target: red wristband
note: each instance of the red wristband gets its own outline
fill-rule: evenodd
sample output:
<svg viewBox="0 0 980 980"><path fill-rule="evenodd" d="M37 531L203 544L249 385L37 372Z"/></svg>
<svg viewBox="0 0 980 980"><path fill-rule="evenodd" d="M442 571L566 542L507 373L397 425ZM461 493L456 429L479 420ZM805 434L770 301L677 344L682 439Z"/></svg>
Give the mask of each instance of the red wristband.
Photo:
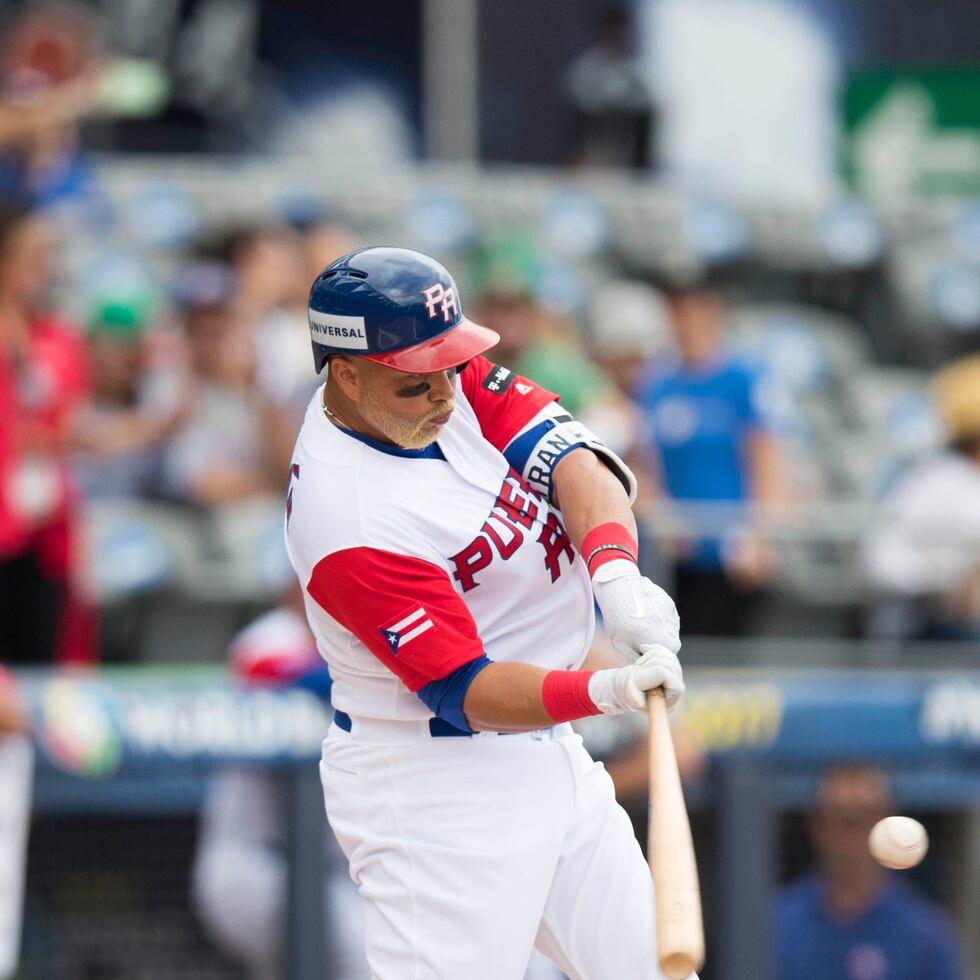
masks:
<svg viewBox="0 0 980 980"><path fill-rule="evenodd" d="M614 522L609 522L595 527L587 533L582 542L581 553L591 577L605 563L619 559L626 559L638 564L638 543L629 531L621 524Z"/></svg>
<svg viewBox="0 0 980 980"><path fill-rule="evenodd" d="M601 713L600 709L595 705L588 693L589 680L594 672L578 670L552 670L547 673L543 681L541 695L544 708L556 723L569 721Z"/></svg>

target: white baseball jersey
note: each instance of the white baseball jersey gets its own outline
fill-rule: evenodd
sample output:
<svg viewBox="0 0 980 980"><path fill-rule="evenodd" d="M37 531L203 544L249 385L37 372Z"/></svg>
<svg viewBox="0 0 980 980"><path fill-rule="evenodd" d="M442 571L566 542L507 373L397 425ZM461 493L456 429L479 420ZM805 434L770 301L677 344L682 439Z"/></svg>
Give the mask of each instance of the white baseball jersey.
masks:
<svg viewBox="0 0 980 980"><path fill-rule="evenodd" d="M384 445L331 423L322 411L322 387L311 401L294 452L287 508L286 535L290 558L305 591L309 622L334 679L332 701L337 709L360 717L405 720L425 719L433 713L415 693L485 655L493 661L520 661L546 668L574 668L583 661L594 630L594 609L589 577L549 499L550 467L566 452L595 438L562 415L556 396L480 356L471 361L457 378L457 407L436 443L423 450L406 450Z"/></svg>

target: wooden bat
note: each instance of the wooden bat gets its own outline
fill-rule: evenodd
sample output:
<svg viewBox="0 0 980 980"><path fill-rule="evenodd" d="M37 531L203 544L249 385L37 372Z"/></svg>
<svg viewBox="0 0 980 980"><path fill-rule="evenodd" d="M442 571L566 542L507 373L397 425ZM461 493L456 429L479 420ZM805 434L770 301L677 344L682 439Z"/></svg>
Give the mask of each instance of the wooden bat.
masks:
<svg viewBox="0 0 980 980"><path fill-rule="evenodd" d="M704 939L699 884L690 826L685 804L662 690L658 688L648 693L647 704L649 723L649 801L648 860L655 888L656 920L660 970L672 980L683 980L702 966L704 959Z"/></svg>

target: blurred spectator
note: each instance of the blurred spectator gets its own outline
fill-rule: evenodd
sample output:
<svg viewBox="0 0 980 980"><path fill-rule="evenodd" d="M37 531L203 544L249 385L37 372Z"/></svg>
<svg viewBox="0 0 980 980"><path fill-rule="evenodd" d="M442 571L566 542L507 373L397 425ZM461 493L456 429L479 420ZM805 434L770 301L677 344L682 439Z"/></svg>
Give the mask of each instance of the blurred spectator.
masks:
<svg viewBox="0 0 980 980"><path fill-rule="evenodd" d="M649 370L650 359L666 356L674 347L665 300L657 291L645 283L622 279L604 283L595 290L591 300L587 348L592 360L615 387L619 397L610 399L590 410L588 424L621 456L631 455L642 430L641 419L634 401L643 373Z"/></svg>
<svg viewBox="0 0 980 980"><path fill-rule="evenodd" d="M358 247L349 227L309 203L301 211L297 205L286 215L289 225L272 223L243 226L228 234L224 252L238 277L237 314L253 335L257 360L256 382L267 398L282 411L284 428L280 441L280 460L288 470L296 435L311 397L320 383L310 368L310 335L306 309L312 282L330 263Z"/></svg>
<svg viewBox="0 0 980 980"><path fill-rule="evenodd" d="M647 167L653 159L652 128L654 119L653 100L644 79L643 68L632 49L632 26L630 12L624 4L607 4L600 17L595 42L575 59L568 69L564 80L566 95L574 108L576 127L576 162L591 166L610 166Z"/></svg>
<svg viewBox="0 0 980 980"><path fill-rule="evenodd" d="M874 824L889 813L890 802L887 778L881 770L859 765L842 765L827 770L820 781L815 808L810 817L809 828L818 863L816 871L784 889L777 899L774 917L774 980L960 980L964 977L957 942L950 922L939 908L875 863L868 848L868 836Z"/></svg>
<svg viewBox="0 0 980 980"><path fill-rule="evenodd" d="M200 835L192 873L192 890L195 906L210 936L223 950L246 968L249 980L276 980L283 975L282 952L287 894L285 786L277 772L253 767L229 767L214 774L202 812ZM260 617L239 633L230 646L231 671L237 681L253 687L275 688L302 687L328 700L331 677L306 624L301 593L294 588L278 607ZM368 976L362 936L360 901L335 842L324 824L329 869L325 885L330 976L342 980L359 980Z"/></svg>
<svg viewBox="0 0 980 980"><path fill-rule="evenodd" d="M541 261L534 246L525 236L513 235L485 242L475 253L469 276L470 291L480 297L474 318L500 333L501 340L491 353L495 361L534 380L558 394L562 404L571 414L586 421L590 406L617 399L615 389L586 355L573 323L543 306L536 293L541 275Z"/></svg>
<svg viewBox="0 0 980 980"><path fill-rule="evenodd" d="M52 237L45 219L22 204L0 203L0 419L0 599L0 659L9 662L49 663L54 659L86 660L91 658L90 634L74 618L77 608L70 589L75 553L75 496L69 476L67 449L75 413L87 390L83 341L77 331L44 309L43 297L50 277Z"/></svg>
<svg viewBox="0 0 980 980"><path fill-rule="evenodd" d="M277 420L274 408L258 387L255 348L247 327L235 315L235 276L229 268L213 264L200 264L184 271L180 286L189 364L184 421L166 447L164 455L164 481L171 494L197 505L218 505L278 492L283 484L274 449Z"/></svg>
<svg viewBox="0 0 980 980"><path fill-rule="evenodd" d="M25 9L5 27L0 57L0 193L46 206L83 190L88 177L78 152L78 122L98 107L101 66L90 16L83 8L48 5Z"/></svg>
<svg viewBox="0 0 980 980"><path fill-rule="evenodd" d="M326 231L322 238L312 225L301 233L295 226L271 222L243 226L233 230L226 237L224 254L236 273L238 285L233 312L250 334L256 357L255 385L269 403L270 449L281 472L287 472L296 436L305 410L318 382L310 367L310 342L307 315L307 303L310 284L323 266L311 273L312 263L321 256L311 255L324 245L328 251L345 243L339 235L334 242Z"/></svg>
<svg viewBox="0 0 980 980"><path fill-rule="evenodd" d="M538 329L537 307L534 294L540 263L536 248L526 234L510 233L486 239L478 243L471 254L467 274L466 295L476 297L474 315L480 323L493 321L492 327L500 334L500 342L494 349L494 357L501 363L515 370L517 360Z"/></svg>
<svg viewBox="0 0 980 980"><path fill-rule="evenodd" d="M260 327L267 317L291 306L303 291L306 270L303 260L302 243L298 234L288 225L270 222L241 226L228 232L224 243L225 257L237 276L238 286L235 298L236 309L242 321L251 327Z"/></svg>
<svg viewBox="0 0 980 980"><path fill-rule="evenodd" d="M268 223L245 226L230 232L226 244L226 256L237 277L237 288L234 305L235 315L252 334L257 352L257 381L269 396L278 402L289 401L297 386L309 382L309 335L306 320L306 297L309 287L302 238L287 225Z"/></svg>
<svg viewBox="0 0 980 980"><path fill-rule="evenodd" d="M955 362L937 376L934 388L949 440L945 451L919 463L896 484L883 502L883 516L865 540L865 562L869 579L880 595L871 617L870 629L874 634L927 639L980 639L980 354Z"/></svg>
<svg viewBox="0 0 980 980"><path fill-rule="evenodd" d="M590 308L589 350L592 357L611 381L628 397L633 397L652 358L665 356L676 351L665 298L649 284L635 280L617 279L602 284L593 293Z"/></svg>
<svg viewBox="0 0 980 980"><path fill-rule="evenodd" d="M17 698L16 689L11 674L0 665L0 737L10 734L26 732L28 728L28 722Z"/></svg>
<svg viewBox="0 0 980 980"><path fill-rule="evenodd" d="M359 243L351 228L345 222L325 216L321 217L300 229L306 258L306 273L301 294L302 304L306 306L310 285L323 269L338 258L359 247Z"/></svg>
<svg viewBox="0 0 980 980"><path fill-rule="evenodd" d="M726 351L724 335L725 303L721 293L709 278L668 284L670 313L679 355L654 366L637 391L648 434L651 477L667 498L686 505L709 504L702 517L693 513L694 534L676 544L675 575L672 591L685 631L695 635L744 635L750 624L750 614L774 573L772 549L747 527L752 505L775 506L786 500L781 453L759 404L759 378L756 372ZM711 517L710 526L698 527Z"/></svg>
<svg viewBox="0 0 980 980"><path fill-rule="evenodd" d="M282 217L299 236L305 259L305 272L297 277L298 283L297 306L306 311L310 285L323 269L335 260L359 247L359 241L350 225L328 207L322 205L318 199L304 196L285 201L282 210Z"/></svg>
<svg viewBox="0 0 980 980"><path fill-rule="evenodd" d="M167 397L163 378L152 367L148 343L151 313L147 298L101 301L90 316L87 341L91 380L91 399L77 412L74 437L76 481L85 497L142 496L156 491L164 443L179 426L184 416L171 391Z"/></svg>
<svg viewBox="0 0 980 980"><path fill-rule="evenodd" d="M511 367L516 371L555 391L560 397L562 405L574 416L588 423L592 412L600 405L624 403L616 389L586 354L573 321L544 309L537 304L527 300L534 328L519 356Z"/></svg>

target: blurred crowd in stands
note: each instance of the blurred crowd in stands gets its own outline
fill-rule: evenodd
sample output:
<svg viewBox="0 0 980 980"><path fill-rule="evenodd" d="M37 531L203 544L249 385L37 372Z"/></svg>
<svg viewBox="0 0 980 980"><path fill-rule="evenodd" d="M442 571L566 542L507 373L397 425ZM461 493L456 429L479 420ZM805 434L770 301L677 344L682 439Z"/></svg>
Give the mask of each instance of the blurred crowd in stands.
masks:
<svg viewBox="0 0 980 980"><path fill-rule="evenodd" d="M307 285L321 267L358 244L356 232L324 208L205 230L182 251L164 290L146 282L61 283L57 292L58 223L23 193L0 203L0 481L0 657L7 663L87 662L99 657L98 603L154 589L154 541L172 558L184 547L208 552L188 574L218 598L236 573L248 598L248 564L268 572L252 582L254 601L269 604L289 581L278 540L282 487L301 413L319 381L311 372L306 314ZM835 503L834 485L814 459L820 414L834 408L831 386L813 399L801 380L800 344L785 365L779 358L789 330L814 346L861 342L814 311L791 322L751 303L731 306L727 297L739 271L719 267L598 282L581 318L545 305L535 286L540 253L526 236L515 235L455 256L469 314L502 334L496 358L559 393L564 404L631 460L640 475L650 571L673 592L689 636L743 636L757 628L758 611L784 584L793 553L783 533L806 522L806 506ZM938 414L947 433L926 451L888 459L888 446L867 440L857 446L858 465L888 474L866 501L887 517L863 529L853 563L863 585L864 624L854 630L902 638L976 638L980 616L980 362L974 355L940 372L931 388L906 380L887 409L915 406L917 425ZM50 298L85 294L84 323L72 322ZM843 373L868 369L868 393L876 380L873 366L844 356ZM845 430L824 433L836 453L846 447ZM791 424L810 411L805 439ZM138 521L122 520L141 501L147 508Z"/></svg>
<svg viewBox="0 0 980 980"><path fill-rule="evenodd" d="M769 289L749 289L737 253L737 216L718 208L689 213L691 228L707 234L716 252L687 263L638 262L635 238L652 240L663 231L639 212L613 227L588 195L566 187L524 225L483 227L452 194L429 190L385 221L360 214L340 189L329 198L282 189L278 208L265 203L218 219L185 194L150 181L124 216L79 147L80 124L119 111L120 93L149 86L122 78L87 17L66 8L54 17L30 11L7 27L0 46L0 642L0 662L37 663L172 658L177 645L184 659L218 659L230 636L290 584L279 527L284 477L303 408L314 390L305 320L307 287L322 266L385 228L444 259L460 283L468 314L502 334L495 358L557 392L566 406L631 461L639 476L646 570L675 596L687 636L736 637L759 633L907 639L976 639L980 632L980 390L976 330L959 330L943 358L896 360L880 326L800 299L801 290L772 284L776 271L752 269L753 285L769 275ZM609 8L591 46L569 65L563 84L582 119L582 160L603 161L604 146L642 166L649 117L623 8ZM147 626L167 591L210 610L181 635L172 616L166 645ZM835 242L866 241L868 228L852 209ZM930 385L927 370L966 351ZM815 614L791 619L786 598Z"/></svg>
<svg viewBox="0 0 980 980"><path fill-rule="evenodd" d="M203 510L279 496L300 414L315 385L305 341L305 289L311 270L347 248L348 241L323 230L273 225L232 229L218 241L202 243L178 274L167 311L156 308L150 294L94 297L84 325L70 322L47 304L56 244L45 212L21 201L0 203L0 404L2 408L0 527L3 661L10 663L78 662L94 660L98 641L83 572L87 558L80 521L91 501L152 498Z"/></svg>

